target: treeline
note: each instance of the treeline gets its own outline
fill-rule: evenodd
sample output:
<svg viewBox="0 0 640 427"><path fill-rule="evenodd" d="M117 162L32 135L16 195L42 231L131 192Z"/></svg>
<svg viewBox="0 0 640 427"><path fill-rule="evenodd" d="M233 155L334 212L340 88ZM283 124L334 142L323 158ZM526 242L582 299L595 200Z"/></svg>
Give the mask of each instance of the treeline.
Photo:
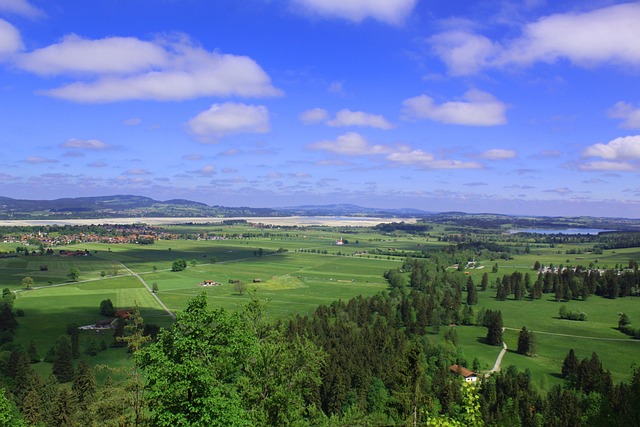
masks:
<svg viewBox="0 0 640 427"><path fill-rule="evenodd" d="M433 229L433 226L423 223L407 223L403 222L399 222L383 223L377 225L372 228L383 233L392 233L397 231L401 231L410 234L424 234Z"/></svg>
<svg viewBox="0 0 640 427"><path fill-rule="evenodd" d="M640 273L637 268L624 270L608 269L602 273L598 270L577 268L562 268L557 271L547 271L543 273L536 273L537 277L532 278L530 274L517 272L496 279L495 285L496 291L496 299L503 301L512 296L516 301L526 298L533 299L539 299L544 294L554 294L556 301L586 300L592 295L614 299L619 297L640 296Z"/></svg>

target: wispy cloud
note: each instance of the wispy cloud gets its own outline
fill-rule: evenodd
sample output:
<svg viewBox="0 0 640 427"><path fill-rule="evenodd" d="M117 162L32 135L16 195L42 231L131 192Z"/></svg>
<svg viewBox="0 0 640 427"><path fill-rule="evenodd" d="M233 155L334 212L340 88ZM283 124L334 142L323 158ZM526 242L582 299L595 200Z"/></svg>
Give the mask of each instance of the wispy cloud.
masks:
<svg viewBox="0 0 640 427"><path fill-rule="evenodd" d="M104 150L112 147L100 140L94 139L78 139L74 138L68 140L60 146L67 148L78 149L97 150Z"/></svg>
<svg viewBox="0 0 640 427"><path fill-rule="evenodd" d="M291 0L293 4L298 6L302 11L323 16L340 18L355 22L360 22L368 18L374 19L388 24L397 25L401 24L409 15L416 4L417 0L351 0L347 1L341 0Z"/></svg>
<svg viewBox="0 0 640 427"><path fill-rule="evenodd" d="M19 51L23 48L23 43L19 32L13 25L6 21L0 18L0 58L1 60L4 56L8 56L15 53Z"/></svg>
<svg viewBox="0 0 640 427"><path fill-rule="evenodd" d="M329 114L326 110L319 108L314 108L300 113L299 118L302 123L307 124L311 124L320 123L325 121L329 118Z"/></svg>
<svg viewBox="0 0 640 427"><path fill-rule="evenodd" d="M608 110L608 115L612 118L623 119L623 122L621 123L621 127L631 129L640 129L640 107L635 107L631 104L620 101L616 103L613 107Z"/></svg>
<svg viewBox="0 0 640 427"><path fill-rule="evenodd" d="M354 132L350 132L340 136L334 141L322 141L308 145L307 148L314 150L321 150L350 156L369 155L382 154L391 152L390 148L383 145L377 145L371 144L360 134Z"/></svg>
<svg viewBox="0 0 640 427"><path fill-rule="evenodd" d="M490 160L503 160L515 158L517 155L517 151L510 149L491 149L484 152L480 153L479 157L483 159Z"/></svg>
<svg viewBox="0 0 640 427"><path fill-rule="evenodd" d="M426 95L422 95L403 101L403 116L404 120L427 119L448 124L476 126L491 126L502 125L507 122L506 115L507 105L497 99L489 93L474 89L465 93L461 100L445 102L437 105L434 99Z"/></svg>
<svg viewBox="0 0 640 427"><path fill-rule="evenodd" d="M28 156L23 162L35 164L50 163L59 163L59 161L54 159L47 158L39 156Z"/></svg>
<svg viewBox="0 0 640 427"><path fill-rule="evenodd" d="M44 11L34 6L26 0L0 0L0 11L17 15L26 17L31 19L35 19L40 18L45 16Z"/></svg>
<svg viewBox="0 0 640 427"><path fill-rule="evenodd" d="M482 164L475 162L467 162L451 159L441 159L437 158L432 154L419 149L414 149L406 145L392 146L377 144L371 144L361 135L355 132L351 132L340 136L334 141L322 141L308 145L307 148L313 150L318 150L348 156L373 156L382 162L386 161L389 165L396 166L402 165L415 167L422 169L479 169L484 168ZM343 165L342 160L340 163L330 162L323 163L325 165Z"/></svg>
<svg viewBox="0 0 640 427"><path fill-rule="evenodd" d="M352 111L348 109L344 109L337 112L335 118L327 122L328 126L341 127L355 126L366 127L370 127L387 130L393 128L393 125L381 115L372 114L360 111Z"/></svg>

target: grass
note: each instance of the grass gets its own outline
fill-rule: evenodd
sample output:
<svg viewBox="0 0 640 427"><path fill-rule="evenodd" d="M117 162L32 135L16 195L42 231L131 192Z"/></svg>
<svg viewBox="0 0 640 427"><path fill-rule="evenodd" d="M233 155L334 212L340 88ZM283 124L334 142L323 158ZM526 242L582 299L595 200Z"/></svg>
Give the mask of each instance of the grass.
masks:
<svg viewBox="0 0 640 427"><path fill-rule="evenodd" d="M370 229L350 227L308 227L296 229L257 229L249 226L189 225L167 229L187 233L204 232L228 238L220 240L161 240L152 245L117 244L84 244L55 249L89 250L89 257L34 256L0 259L0 276L4 287L19 291L22 278L30 275L41 289L19 292L15 305L27 314L20 319L16 343L26 346L33 339L42 356L66 330L67 323L89 324L97 321L100 301L109 297L117 308L130 307L137 301L146 321L166 326L172 321L138 279L130 275L127 268L140 275L150 286L155 283L159 289L157 295L173 311L182 311L189 299L203 292L207 295L210 306L235 309L254 296L265 302L270 316L280 319L312 313L319 304L330 304L333 300L372 295L388 288L382 273L388 269L400 267L404 257L376 256L370 253L376 250L411 253L447 245L432 238L407 235L381 235ZM615 381L626 379L640 351L640 341L630 339L616 330L619 312L626 312L634 323L640 323L637 297L609 300L594 296L587 301L554 302L548 294L538 301L495 301L495 289L490 288L485 292L480 292L476 312L482 307L501 310L506 329L504 338L509 348L502 366L513 364L522 369L529 369L535 382L544 389L561 382L558 374L564 357L572 347L580 359L597 352L605 367L611 371ZM594 264L601 266L626 265L630 259L640 259L640 248L620 249L596 255L588 252L589 244L582 247L584 254L566 255L567 251L581 246L531 244L531 254L514 255L511 260L477 260L485 268L467 271L478 286L485 271L489 276L489 283L515 271L529 272L533 283L536 278L531 266L537 261L545 265ZM470 364L476 356L484 370L492 368L500 348L484 344L485 328L470 326L456 327L460 349ZM527 357L515 353L518 332L523 325L535 332L537 341L537 357ZM86 357L93 364L126 365L126 353L120 349L110 349L94 357ZM584 311L588 316L587 322L573 322L559 319L558 310L563 303L572 311ZM82 332L81 348L93 337L111 342L110 333ZM171 264L178 259L186 259L188 268L181 272L170 272ZM66 283L68 270L74 267L80 269L80 282ZM247 291L240 294L229 280L239 280L247 285ZM1 243L0 251L13 251L18 244ZM216 287L198 286L205 280L213 280L223 285ZM42 374L48 374L49 364L36 364ZM338 238L348 239L349 245L334 245ZM495 262L500 270L496 273L490 273ZM256 255L263 248L264 256ZM273 253L282 248L284 253Z"/></svg>

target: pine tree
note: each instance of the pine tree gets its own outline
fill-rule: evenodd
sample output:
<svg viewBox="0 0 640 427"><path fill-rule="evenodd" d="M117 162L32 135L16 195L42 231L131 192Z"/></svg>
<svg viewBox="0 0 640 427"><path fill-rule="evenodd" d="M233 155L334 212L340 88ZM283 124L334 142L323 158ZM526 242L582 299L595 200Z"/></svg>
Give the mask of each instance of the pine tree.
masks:
<svg viewBox="0 0 640 427"><path fill-rule="evenodd" d="M54 406L53 417L54 425L60 427L71 427L75 425L75 416L76 408L74 399L72 394L67 387L59 387L58 394Z"/></svg>
<svg viewBox="0 0 640 427"><path fill-rule="evenodd" d="M561 374L563 376L561 377L566 379L571 376L576 376L578 372L579 362L577 358L573 349L570 349L569 353L565 358L563 362Z"/></svg>
<svg viewBox="0 0 640 427"><path fill-rule="evenodd" d="M72 361L72 355L70 341L68 337L62 336L57 341L55 357L52 368L52 372L60 383L68 382L72 380L74 375L74 371Z"/></svg>
<svg viewBox="0 0 640 427"><path fill-rule="evenodd" d="M520 331L518 340L517 353L525 355L533 355L535 350L535 338L533 333L527 330L526 326L523 326L522 330Z"/></svg>
<svg viewBox="0 0 640 427"><path fill-rule="evenodd" d="M478 300L478 294L477 289L471 277L469 277L467 283L467 305L473 305L477 304Z"/></svg>
<svg viewBox="0 0 640 427"><path fill-rule="evenodd" d="M81 409L86 409L87 405L92 401L96 393L96 381L93 373L90 367L84 360L80 360L76 369L73 380L72 389L74 391L78 404Z"/></svg>
<svg viewBox="0 0 640 427"><path fill-rule="evenodd" d="M488 344L497 346L502 345L503 325L503 321L501 311L487 310L485 314L485 322L488 328L487 335L486 339Z"/></svg>
<svg viewBox="0 0 640 427"><path fill-rule="evenodd" d="M488 286L488 273L484 272L482 276L480 290L485 292Z"/></svg>
<svg viewBox="0 0 640 427"><path fill-rule="evenodd" d="M31 340L28 347L27 352L30 358L31 362L32 363L36 363L40 362L41 358L37 350L36 345L34 340Z"/></svg>
<svg viewBox="0 0 640 427"><path fill-rule="evenodd" d="M22 407L22 412L24 420L30 425L39 425L44 422L43 404L41 396L37 390L32 390L25 396Z"/></svg>

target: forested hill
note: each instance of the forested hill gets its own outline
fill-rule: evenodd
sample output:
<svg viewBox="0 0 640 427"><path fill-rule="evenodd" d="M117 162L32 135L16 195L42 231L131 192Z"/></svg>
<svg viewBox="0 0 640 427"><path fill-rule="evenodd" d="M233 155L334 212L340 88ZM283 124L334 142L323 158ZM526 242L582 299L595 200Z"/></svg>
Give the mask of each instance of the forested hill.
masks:
<svg viewBox="0 0 640 427"><path fill-rule="evenodd" d="M221 217L244 216L282 216L282 214L270 208L231 207L215 206L210 206L206 204L182 199L158 201L148 197L129 195L69 198L50 200L29 200L0 197L0 219L45 219L86 218L149 217Z"/></svg>

